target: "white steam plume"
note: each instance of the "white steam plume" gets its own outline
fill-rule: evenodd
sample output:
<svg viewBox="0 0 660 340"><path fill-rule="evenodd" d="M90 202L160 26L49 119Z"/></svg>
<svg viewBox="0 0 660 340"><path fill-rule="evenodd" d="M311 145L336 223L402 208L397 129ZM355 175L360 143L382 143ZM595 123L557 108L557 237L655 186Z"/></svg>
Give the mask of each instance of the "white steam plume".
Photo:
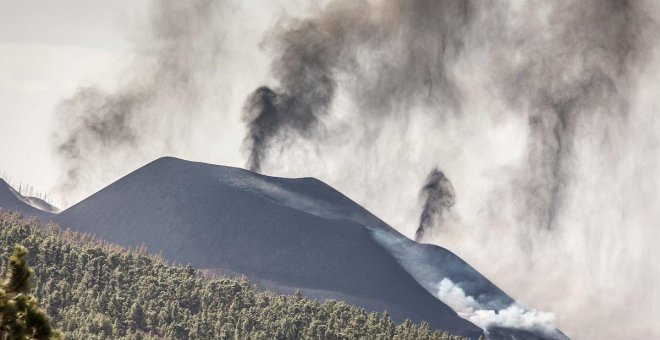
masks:
<svg viewBox="0 0 660 340"><path fill-rule="evenodd" d="M505 328L529 330L538 332L550 338L563 338L563 336L557 332L555 325L555 317L552 313L535 311L527 309L515 303L503 309L497 310L489 309L481 305L472 297L466 295L464 291L449 279L445 278L439 283L437 295L442 301L454 309L459 315L485 330L487 335L489 329Z"/></svg>

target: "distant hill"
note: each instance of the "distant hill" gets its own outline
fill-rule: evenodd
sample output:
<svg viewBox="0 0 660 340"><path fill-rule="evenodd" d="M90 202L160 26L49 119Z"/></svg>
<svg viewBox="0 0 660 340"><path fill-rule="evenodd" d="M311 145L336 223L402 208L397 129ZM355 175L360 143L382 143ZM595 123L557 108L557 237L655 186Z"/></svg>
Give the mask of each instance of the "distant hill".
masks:
<svg viewBox="0 0 660 340"><path fill-rule="evenodd" d="M0 179L0 207L6 210L17 211L29 216L33 216L45 221L53 217L54 213L58 211L57 209L41 199L33 197L25 197L23 196L6 182L2 179Z"/></svg>
<svg viewBox="0 0 660 340"><path fill-rule="evenodd" d="M60 209L52 205L43 199L38 197L30 196L23 196L27 201L30 205L40 210L50 213L56 214L60 212Z"/></svg>

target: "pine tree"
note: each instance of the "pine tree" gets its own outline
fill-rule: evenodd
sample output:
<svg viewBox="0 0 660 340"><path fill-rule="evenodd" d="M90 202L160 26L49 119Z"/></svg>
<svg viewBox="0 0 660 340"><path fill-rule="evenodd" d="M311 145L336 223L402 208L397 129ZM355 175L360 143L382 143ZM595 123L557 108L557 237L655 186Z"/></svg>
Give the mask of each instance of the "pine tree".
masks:
<svg viewBox="0 0 660 340"><path fill-rule="evenodd" d="M60 333L51 326L49 317L37 306L36 300L30 293L32 272L26 263L25 258L28 253L27 249L21 245L17 245L9 260L4 282L0 286L0 339L40 339L58 339L61 337Z"/></svg>
<svg viewBox="0 0 660 340"><path fill-rule="evenodd" d="M144 329L146 325L145 323L146 319L145 313L142 307L139 303L134 303L130 309L129 320L130 325L131 329L135 331Z"/></svg>

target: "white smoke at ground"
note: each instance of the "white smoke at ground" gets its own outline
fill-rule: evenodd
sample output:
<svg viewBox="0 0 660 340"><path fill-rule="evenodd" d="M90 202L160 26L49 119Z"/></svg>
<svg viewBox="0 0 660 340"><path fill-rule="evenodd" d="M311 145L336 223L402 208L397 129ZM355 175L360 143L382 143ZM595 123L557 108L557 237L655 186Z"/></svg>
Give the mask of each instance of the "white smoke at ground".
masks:
<svg viewBox="0 0 660 340"><path fill-rule="evenodd" d="M533 331L546 336L549 338L562 337L557 332L555 325L555 318L554 314L546 312L541 312L527 309L515 303L506 308L499 310L494 310L485 308L478 303L473 297L467 296L463 290L449 279L444 278L438 286L437 296L448 305L462 317L470 321L486 331L488 337L488 330L496 327Z"/></svg>

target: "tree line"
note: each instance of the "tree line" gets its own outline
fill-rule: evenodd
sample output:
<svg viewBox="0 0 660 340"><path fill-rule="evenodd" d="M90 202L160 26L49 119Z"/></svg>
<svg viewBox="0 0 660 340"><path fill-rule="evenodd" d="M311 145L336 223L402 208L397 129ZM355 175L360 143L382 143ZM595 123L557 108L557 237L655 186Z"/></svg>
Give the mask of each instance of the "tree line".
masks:
<svg viewBox="0 0 660 340"><path fill-rule="evenodd" d="M340 301L321 302L308 299L299 293L289 296L259 290L244 277L231 278L212 275L187 266L173 265L158 257L148 255L144 249L129 250L95 238L89 235L61 229L53 223L45 226L35 219L25 220L19 215L0 211L0 251L4 254L12 253L16 244L22 244L30 255L23 255L34 271L33 295L65 338L78 339L350 339L435 339L459 340L463 338L441 331L431 329L427 323L415 324L409 321L399 324L393 322L387 312L373 313ZM3 271L8 265L3 263Z"/></svg>

